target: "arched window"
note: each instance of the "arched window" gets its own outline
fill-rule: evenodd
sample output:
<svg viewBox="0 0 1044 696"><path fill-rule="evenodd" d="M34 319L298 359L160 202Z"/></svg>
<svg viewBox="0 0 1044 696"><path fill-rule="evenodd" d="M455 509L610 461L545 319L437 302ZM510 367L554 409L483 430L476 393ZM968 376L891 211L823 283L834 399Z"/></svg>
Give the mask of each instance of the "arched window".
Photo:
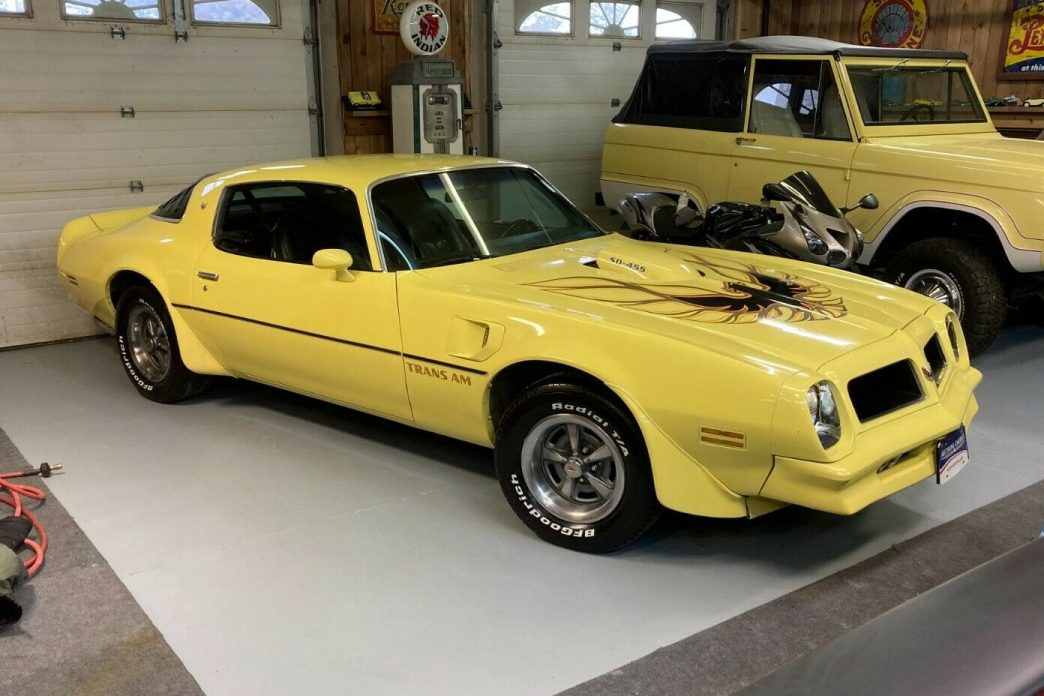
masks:
<svg viewBox="0 0 1044 696"><path fill-rule="evenodd" d="M160 0L65 0L62 7L62 13L64 17L74 19L88 19L134 21L146 21L159 22L163 21Z"/></svg>
<svg viewBox="0 0 1044 696"><path fill-rule="evenodd" d="M537 10L531 12L522 19L517 28L517 33L560 34L572 34L572 28L571 22L572 8L572 2L559 2L542 6Z"/></svg>
<svg viewBox="0 0 1044 696"><path fill-rule="evenodd" d="M233 24L278 25L278 7L275 0L192 0L192 19L194 23L217 24Z"/></svg>
<svg viewBox="0 0 1044 696"><path fill-rule="evenodd" d="M635 2L590 2L589 35L593 37L620 38L639 38L639 5Z"/></svg>
<svg viewBox="0 0 1044 696"><path fill-rule="evenodd" d="M693 39L698 38L698 33L690 21L684 18L676 12L667 9L657 8L656 13L656 20L655 39ZM702 13L702 5L699 9Z"/></svg>

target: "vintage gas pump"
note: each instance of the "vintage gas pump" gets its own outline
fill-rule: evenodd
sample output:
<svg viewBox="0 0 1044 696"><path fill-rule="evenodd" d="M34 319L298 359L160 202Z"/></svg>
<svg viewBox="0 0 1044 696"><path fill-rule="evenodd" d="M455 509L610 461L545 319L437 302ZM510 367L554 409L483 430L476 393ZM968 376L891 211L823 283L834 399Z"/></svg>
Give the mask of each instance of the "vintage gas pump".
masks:
<svg viewBox="0 0 1044 696"><path fill-rule="evenodd" d="M405 45L416 56L412 61L398 64L394 69L391 80L391 101L394 153L426 153L463 154L462 103L462 81L460 73L453 60L436 60L435 56L448 42L449 25L447 17L440 5L422 0L409 4L400 17L400 35Z"/></svg>

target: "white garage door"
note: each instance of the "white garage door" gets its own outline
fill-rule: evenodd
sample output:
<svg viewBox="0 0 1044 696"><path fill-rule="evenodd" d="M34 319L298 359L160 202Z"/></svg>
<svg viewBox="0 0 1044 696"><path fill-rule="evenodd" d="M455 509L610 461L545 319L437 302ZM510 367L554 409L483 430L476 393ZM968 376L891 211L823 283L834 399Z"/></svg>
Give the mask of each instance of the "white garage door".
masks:
<svg viewBox="0 0 1044 696"><path fill-rule="evenodd" d="M498 0L497 33L503 45L498 52L499 95L503 108L499 113L500 156L534 165L581 209L592 210L599 179L602 140L609 121L619 109L612 100L627 101L644 61L645 51L658 35L659 39L699 37L704 26L712 38L717 0L631 0L618 2L533 0Z"/></svg>
<svg viewBox="0 0 1044 696"><path fill-rule="evenodd" d="M176 41L171 0L0 0L0 347L70 338L98 332L82 311L67 302L57 282L54 261L57 236L66 221L91 212L159 203L201 175L251 162L309 156L311 147L306 55L301 0L263 0L185 0L187 41ZM97 11L117 18L104 21L84 19ZM192 17L223 24L191 24Z"/></svg>

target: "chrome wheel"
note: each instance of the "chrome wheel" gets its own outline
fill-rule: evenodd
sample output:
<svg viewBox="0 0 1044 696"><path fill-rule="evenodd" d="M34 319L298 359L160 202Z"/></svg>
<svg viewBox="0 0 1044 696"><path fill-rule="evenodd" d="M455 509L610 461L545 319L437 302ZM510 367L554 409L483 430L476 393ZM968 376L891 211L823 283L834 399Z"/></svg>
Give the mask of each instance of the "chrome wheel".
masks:
<svg viewBox="0 0 1044 696"><path fill-rule="evenodd" d="M906 281L903 287L931 298L948 306L957 314L959 318L963 318L963 296L958 285L951 276L941 270L933 269L924 269L913 273Z"/></svg>
<svg viewBox="0 0 1044 696"><path fill-rule="evenodd" d="M151 307L145 304L138 304L130 311L127 321L127 338L130 356L135 368L146 379L153 383L160 383L169 374L171 362L171 351L169 338L161 318Z"/></svg>
<svg viewBox="0 0 1044 696"><path fill-rule="evenodd" d="M560 414L546 417L535 424L523 442L521 453L521 470L526 483L543 507L558 518L571 523L588 524L602 520L614 511L622 497L625 481L624 458L622 452L606 431L591 421L576 415Z"/></svg>

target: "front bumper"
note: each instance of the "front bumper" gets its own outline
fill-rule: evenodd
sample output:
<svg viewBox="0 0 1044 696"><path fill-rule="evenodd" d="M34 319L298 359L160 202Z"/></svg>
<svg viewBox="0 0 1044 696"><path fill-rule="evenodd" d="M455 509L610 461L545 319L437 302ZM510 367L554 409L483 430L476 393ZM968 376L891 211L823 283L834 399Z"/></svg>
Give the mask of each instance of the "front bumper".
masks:
<svg viewBox="0 0 1044 696"><path fill-rule="evenodd" d="M973 368L965 368L952 376L945 392L936 404L857 434L852 453L836 461L828 463L802 460L778 456L774 457L773 467L760 492L760 497L839 514L852 514L877 501L934 475L936 466L935 443L961 426L968 426L979 409L972 391L981 380L982 374ZM879 470L897 457L898 461L884 471Z"/></svg>

